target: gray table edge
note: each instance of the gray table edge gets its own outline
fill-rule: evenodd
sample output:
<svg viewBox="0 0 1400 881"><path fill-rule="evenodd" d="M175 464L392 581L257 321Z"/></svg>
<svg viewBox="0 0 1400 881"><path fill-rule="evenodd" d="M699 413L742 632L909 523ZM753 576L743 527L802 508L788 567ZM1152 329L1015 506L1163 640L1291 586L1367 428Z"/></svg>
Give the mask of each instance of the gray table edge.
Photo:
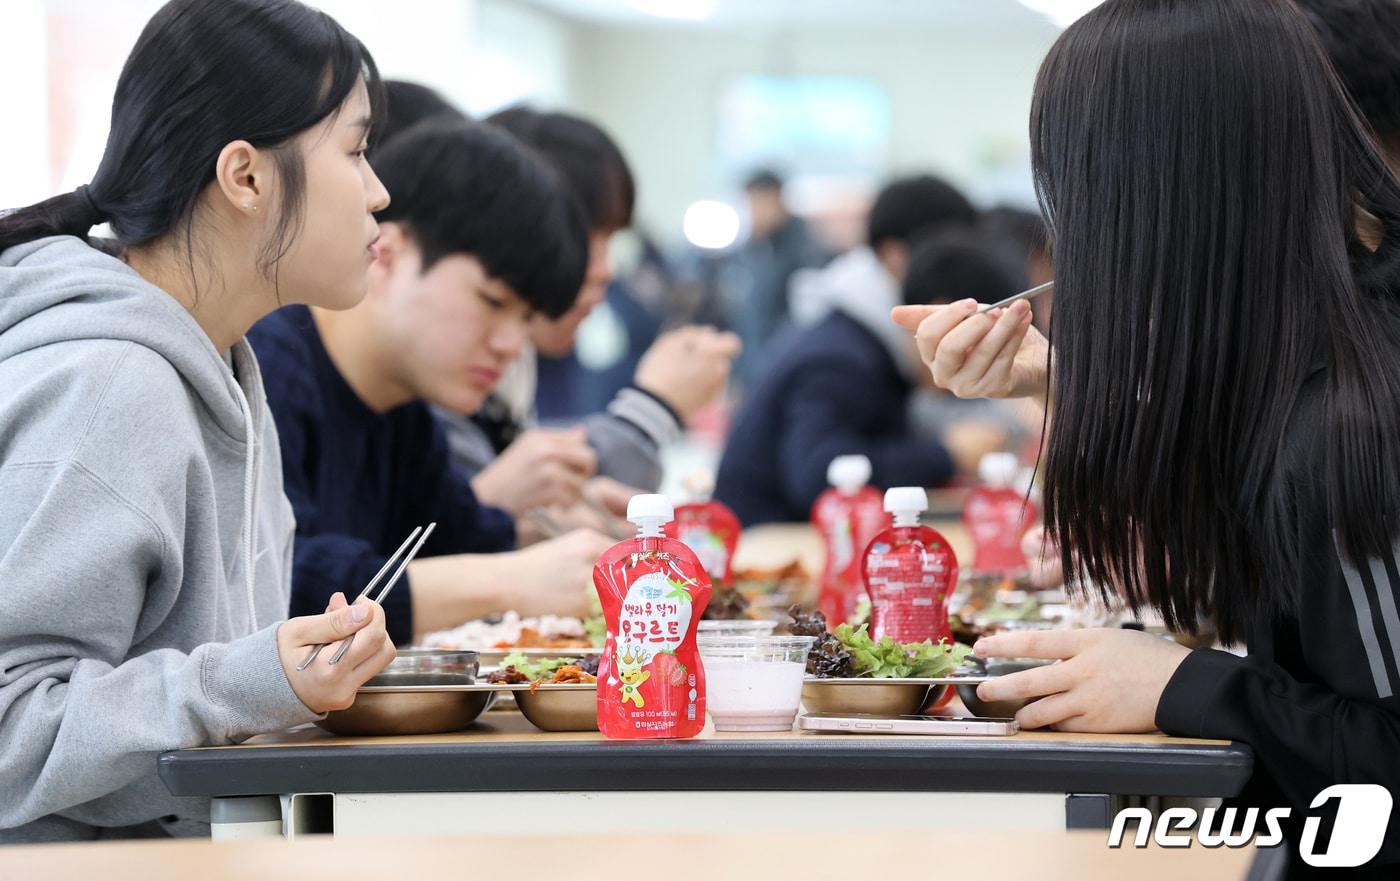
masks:
<svg viewBox="0 0 1400 881"><path fill-rule="evenodd" d="M246 749L179 750L163 753L158 760L159 775L174 796L218 797L313 792L360 793L583 791L874 791L1083 792L1190 797L1228 797L1238 794L1253 771L1253 753L1245 744L1055 742L1037 741L869 740L856 736L835 734L780 740L610 741L592 742L507 741L263 746Z"/></svg>

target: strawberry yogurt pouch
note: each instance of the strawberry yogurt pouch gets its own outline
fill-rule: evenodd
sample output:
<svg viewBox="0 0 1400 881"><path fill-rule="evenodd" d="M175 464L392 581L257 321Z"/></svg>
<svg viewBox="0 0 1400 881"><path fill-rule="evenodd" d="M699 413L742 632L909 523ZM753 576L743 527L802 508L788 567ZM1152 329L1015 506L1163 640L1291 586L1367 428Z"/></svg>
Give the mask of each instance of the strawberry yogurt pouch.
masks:
<svg viewBox="0 0 1400 881"><path fill-rule="evenodd" d="M594 582L606 618L607 637L598 673L598 715L600 731L607 737L627 739L693 737L705 724L705 679L696 642L696 626L712 592L711 580L693 551L682 542L665 536L662 528L675 516L669 499L661 495L634 495L628 506L628 520L639 526L638 537L617 543L603 555L594 567Z"/></svg>

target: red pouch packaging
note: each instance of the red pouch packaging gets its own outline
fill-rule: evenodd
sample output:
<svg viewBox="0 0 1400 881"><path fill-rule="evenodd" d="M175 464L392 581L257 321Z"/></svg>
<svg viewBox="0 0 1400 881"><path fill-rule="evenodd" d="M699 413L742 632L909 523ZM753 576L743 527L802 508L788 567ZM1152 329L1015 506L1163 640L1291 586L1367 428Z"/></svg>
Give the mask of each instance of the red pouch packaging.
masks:
<svg viewBox="0 0 1400 881"><path fill-rule="evenodd" d="M951 642L947 602L957 582L958 566L956 555L944 537L936 531L919 523L919 514L928 507L927 493L919 487L895 487L885 493L885 509L893 516L893 525L878 534L871 542L864 555L862 573L871 602L870 632L874 640L889 636L902 643L946 639Z"/></svg>
<svg viewBox="0 0 1400 881"><path fill-rule="evenodd" d="M598 674L597 709L600 730L606 737L624 739L694 737L705 725L705 679L696 640L696 627L712 593L711 581L694 552L682 542L664 535L663 528L675 515L668 497L650 494L634 496L628 505L628 520L638 525L638 537L617 543L602 556L594 567L594 583L606 618L607 636Z"/></svg>
<svg viewBox="0 0 1400 881"><path fill-rule="evenodd" d="M732 560L742 527L736 514L726 505L712 499L713 481L707 475L693 475L685 480L685 487L692 500L675 507L673 523L666 525L665 534L686 544L701 562L713 583L727 585L731 582Z"/></svg>
<svg viewBox="0 0 1400 881"><path fill-rule="evenodd" d="M872 471L870 460L864 455L835 456L828 468L828 481L832 486L820 495L812 507L811 520L821 537L826 553L819 594L819 608L832 628L855 617L860 597L865 593L861 570L863 552L873 538L887 523L879 490L867 485Z"/></svg>

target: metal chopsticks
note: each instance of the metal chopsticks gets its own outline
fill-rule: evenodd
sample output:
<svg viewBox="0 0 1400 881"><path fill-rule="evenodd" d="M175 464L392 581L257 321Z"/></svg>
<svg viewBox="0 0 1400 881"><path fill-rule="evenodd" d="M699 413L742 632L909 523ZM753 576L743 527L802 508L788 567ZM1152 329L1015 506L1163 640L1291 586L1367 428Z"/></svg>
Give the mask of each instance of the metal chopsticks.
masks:
<svg viewBox="0 0 1400 881"><path fill-rule="evenodd" d="M1005 307L1020 300L1032 298L1054 287L1054 282L1050 281L1021 292L998 302L984 306L978 310L978 314L982 314L992 310Z"/></svg>
<svg viewBox="0 0 1400 881"><path fill-rule="evenodd" d="M354 603L369 594L414 540L422 532L422 528L417 526L356 597ZM319 654L329 643L322 643L313 647L300 664L296 668L297 672L303 671L312 664Z"/></svg>
<svg viewBox="0 0 1400 881"><path fill-rule="evenodd" d="M431 535L435 529L437 523L433 522L426 529L416 543L403 559L388 583L372 601L377 604L381 604L399 580L408 566ZM338 663L353 643L356 634L352 633L344 641L341 646L331 658L329 664L334 665Z"/></svg>

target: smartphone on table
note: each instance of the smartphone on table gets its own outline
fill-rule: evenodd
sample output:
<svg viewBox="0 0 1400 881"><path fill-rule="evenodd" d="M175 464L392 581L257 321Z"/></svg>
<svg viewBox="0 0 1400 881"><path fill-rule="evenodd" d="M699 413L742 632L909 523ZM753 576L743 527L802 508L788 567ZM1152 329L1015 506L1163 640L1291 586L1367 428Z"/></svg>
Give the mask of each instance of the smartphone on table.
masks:
<svg viewBox="0 0 1400 881"><path fill-rule="evenodd" d="M1014 718L980 717L954 717L919 715L887 716L856 714L830 714L816 713L799 716L799 727L803 730L824 732L886 734L967 735L1003 736L1015 734L1020 727Z"/></svg>

